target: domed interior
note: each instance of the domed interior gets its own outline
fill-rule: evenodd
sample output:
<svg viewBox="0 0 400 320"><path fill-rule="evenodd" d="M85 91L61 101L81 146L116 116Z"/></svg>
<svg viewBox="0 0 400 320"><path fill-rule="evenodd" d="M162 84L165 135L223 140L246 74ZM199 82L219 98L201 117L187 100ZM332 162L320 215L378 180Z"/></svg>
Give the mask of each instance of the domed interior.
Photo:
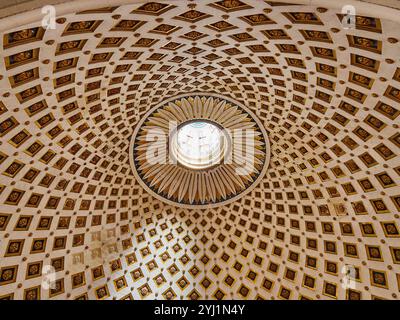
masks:
<svg viewBox="0 0 400 320"><path fill-rule="evenodd" d="M42 28L43 15L34 0L15 5L5 1L0 7L1 24L0 95L0 297L6 299L347 299L399 299L400 281L400 164L400 76L399 9L379 1L345 1L357 10L353 25L342 15L342 1L269 1L241 0L163 1L147 2L112 0L104 7L96 0L40 2L54 5L57 13L54 30ZM206 92L234 99L250 109L266 131L270 147L269 167L254 187L228 203L214 206L195 208L164 201L148 192L132 172L129 149L134 130L149 110L166 99L191 92ZM201 160L217 148L218 129L207 123L192 122L178 130L178 147L187 167L203 165ZM50 289L42 284L49 274L54 278ZM200 136L208 140L205 149L198 149ZM194 144L188 142L189 133L199 138ZM205 133L199 129L200 124L211 128ZM182 198L188 202L199 200Z"/></svg>

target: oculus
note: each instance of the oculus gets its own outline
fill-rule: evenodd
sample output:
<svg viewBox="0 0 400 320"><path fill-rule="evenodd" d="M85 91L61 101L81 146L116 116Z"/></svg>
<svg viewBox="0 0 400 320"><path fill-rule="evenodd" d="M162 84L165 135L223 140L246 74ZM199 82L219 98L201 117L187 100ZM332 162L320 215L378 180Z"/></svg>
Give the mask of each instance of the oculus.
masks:
<svg viewBox="0 0 400 320"><path fill-rule="evenodd" d="M222 129L215 123L208 122L203 120L194 120L182 124L171 137L170 151L176 162L190 169L205 169L218 164L222 161L227 150L230 142Z"/></svg>

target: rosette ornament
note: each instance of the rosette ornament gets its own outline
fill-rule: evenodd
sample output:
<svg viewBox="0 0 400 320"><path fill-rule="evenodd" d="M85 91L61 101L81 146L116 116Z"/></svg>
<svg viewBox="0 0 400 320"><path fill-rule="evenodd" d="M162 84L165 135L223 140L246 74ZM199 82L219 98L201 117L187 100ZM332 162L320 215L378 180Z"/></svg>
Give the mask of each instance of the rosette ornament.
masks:
<svg viewBox="0 0 400 320"><path fill-rule="evenodd" d="M267 169L270 155L270 148L266 132L259 120L248 108L236 101L219 95L196 93L175 97L163 102L150 109L135 128L130 147L130 159L133 172L138 181L150 194L167 203L188 207L212 207L226 204L251 191L261 179Z"/></svg>

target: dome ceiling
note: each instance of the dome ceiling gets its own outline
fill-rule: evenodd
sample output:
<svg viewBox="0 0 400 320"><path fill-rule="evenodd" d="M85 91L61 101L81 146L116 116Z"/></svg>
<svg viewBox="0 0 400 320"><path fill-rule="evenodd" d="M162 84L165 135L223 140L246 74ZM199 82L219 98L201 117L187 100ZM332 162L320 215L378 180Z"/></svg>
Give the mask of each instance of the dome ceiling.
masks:
<svg viewBox="0 0 400 320"><path fill-rule="evenodd" d="M400 147L399 116L400 108L399 23L380 13L388 11L398 18L398 10L360 3L355 29L343 29L340 9L271 1L219 1L203 0L122 4L117 0L115 6L100 9L97 1L79 1L76 6L59 5L56 29L47 31L41 27L41 16L25 22L26 14L2 18L0 123L0 297L6 299L329 299L399 299L400 281L400 239L399 222L400 200ZM221 95L247 107L267 133L271 152L268 170L249 192L229 203L211 208L189 208L164 202L145 189L132 171L129 158L130 141L140 122L152 108L172 97L196 92ZM342 288L345 266L352 266L355 283L353 288ZM43 276L52 271L55 278L54 286L49 290L42 286Z"/></svg>

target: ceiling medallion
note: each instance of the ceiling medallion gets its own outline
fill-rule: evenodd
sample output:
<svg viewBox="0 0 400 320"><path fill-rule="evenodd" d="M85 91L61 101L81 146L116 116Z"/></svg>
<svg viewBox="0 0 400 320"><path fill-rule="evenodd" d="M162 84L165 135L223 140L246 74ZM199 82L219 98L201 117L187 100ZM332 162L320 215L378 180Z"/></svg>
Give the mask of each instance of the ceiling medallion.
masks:
<svg viewBox="0 0 400 320"><path fill-rule="evenodd" d="M227 204L236 200L253 189L263 177L268 167L270 156L270 146L266 131L256 116L244 105L230 98L215 94L205 93L193 93L174 97L164 101L149 110L136 127L131 140L129 153L131 166L135 177L143 188L153 196L169 204L189 208L209 208Z"/></svg>

